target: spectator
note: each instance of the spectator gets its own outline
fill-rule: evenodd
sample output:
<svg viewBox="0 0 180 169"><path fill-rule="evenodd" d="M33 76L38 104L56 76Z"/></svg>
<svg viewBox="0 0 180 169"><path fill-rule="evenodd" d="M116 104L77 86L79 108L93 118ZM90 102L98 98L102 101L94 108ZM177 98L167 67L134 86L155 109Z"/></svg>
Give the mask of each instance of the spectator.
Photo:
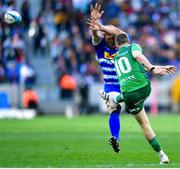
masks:
<svg viewBox="0 0 180 169"><path fill-rule="evenodd" d="M88 113L89 111L89 87L87 81L83 80L82 79L79 85L80 100L80 104L79 107L81 115L83 113Z"/></svg>
<svg viewBox="0 0 180 169"><path fill-rule="evenodd" d="M77 84L74 78L70 75L66 73L62 74L62 75L59 80L59 86L61 90L60 95L61 98L64 99L72 99L73 97L73 95L75 91L77 88Z"/></svg>
<svg viewBox="0 0 180 169"><path fill-rule="evenodd" d="M23 107L29 109L33 109L38 110L39 104L39 98L36 92L37 91L35 91L31 88L26 88L23 93L22 100Z"/></svg>
<svg viewBox="0 0 180 169"><path fill-rule="evenodd" d="M16 63L13 61L12 61L8 63L7 68L6 75L7 73L7 78L10 83L18 83L19 81L19 72L17 68Z"/></svg>
<svg viewBox="0 0 180 169"><path fill-rule="evenodd" d="M5 69L3 65L3 64L0 63L0 83L5 82L6 82L6 74Z"/></svg>
<svg viewBox="0 0 180 169"><path fill-rule="evenodd" d="M26 63L23 63L20 68L20 72L21 80L23 80L25 82L25 86L33 86L35 83L35 75L34 71L30 65Z"/></svg>
<svg viewBox="0 0 180 169"><path fill-rule="evenodd" d="M26 30L27 30L30 24L31 19L30 12L30 5L28 0L24 0L24 1L21 8L21 12L22 18L23 26L25 29Z"/></svg>

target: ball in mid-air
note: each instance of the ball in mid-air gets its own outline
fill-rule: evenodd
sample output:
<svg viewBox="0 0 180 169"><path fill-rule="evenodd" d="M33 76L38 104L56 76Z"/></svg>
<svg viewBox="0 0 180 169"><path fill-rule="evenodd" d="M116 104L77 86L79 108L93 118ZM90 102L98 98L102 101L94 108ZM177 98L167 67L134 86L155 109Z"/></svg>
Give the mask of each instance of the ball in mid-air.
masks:
<svg viewBox="0 0 180 169"><path fill-rule="evenodd" d="M21 22L22 21L22 17L21 16L18 12L14 11L7 11L4 16L4 19L7 24L16 24Z"/></svg>

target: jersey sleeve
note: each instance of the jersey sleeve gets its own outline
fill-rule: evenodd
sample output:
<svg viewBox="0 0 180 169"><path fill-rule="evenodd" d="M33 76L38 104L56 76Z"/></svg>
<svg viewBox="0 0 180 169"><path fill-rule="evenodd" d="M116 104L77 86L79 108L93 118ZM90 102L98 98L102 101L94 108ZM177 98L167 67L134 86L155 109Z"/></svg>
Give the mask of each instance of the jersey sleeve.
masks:
<svg viewBox="0 0 180 169"><path fill-rule="evenodd" d="M140 51L138 52L142 53L142 49L140 45L138 44L132 44L131 49L131 53L135 51Z"/></svg>
<svg viewBox="0 0 180 169"><path fill-rule="evenodd" d="M99 41L101 42L96 45L93 45L96 51L96 52L100 50L102 50L102 47L103 49L105 45L105 41L103 37L101 41Z"/></svg>
<svg viewBox="0 0 180 169"><path fill-rule="evenodd" d="M104 37L98 45L94 45L94 46L98 60L100 58L104 58L104 52L105 44L106 44L104 39Z"/></svg>

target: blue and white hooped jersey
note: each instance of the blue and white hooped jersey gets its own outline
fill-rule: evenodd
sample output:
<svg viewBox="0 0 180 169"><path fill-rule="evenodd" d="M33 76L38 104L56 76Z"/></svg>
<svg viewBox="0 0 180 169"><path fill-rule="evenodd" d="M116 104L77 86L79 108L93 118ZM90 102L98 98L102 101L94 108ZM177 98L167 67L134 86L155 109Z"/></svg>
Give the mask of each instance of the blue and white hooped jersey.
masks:
<svg viewBox="0 0 180 169"><path fill-rule="evenodd" d="M97 57L103 73L104 80L104 84L105 88L110 88L105 92L115 91L120 92L119 80L118 79L115 68L114 64L111 59L113 59L115 56L118 49L112 49L108 47L104 39L103 38L99 44L94 46L96 51Z"/></svg>

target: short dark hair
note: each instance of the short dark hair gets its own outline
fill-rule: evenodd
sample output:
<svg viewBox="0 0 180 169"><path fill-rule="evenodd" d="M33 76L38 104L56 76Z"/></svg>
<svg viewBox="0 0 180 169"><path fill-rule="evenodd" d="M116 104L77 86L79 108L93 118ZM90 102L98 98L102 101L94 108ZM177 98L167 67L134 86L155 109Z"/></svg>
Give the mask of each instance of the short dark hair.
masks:
<svg viewBox="0 0 180 169"><path fill-rule="evenodd" d="M128 42L129 44L129 40L127 34L120 34L116 35L115 39L115 43L118 45L120 45Z"/></svg>

